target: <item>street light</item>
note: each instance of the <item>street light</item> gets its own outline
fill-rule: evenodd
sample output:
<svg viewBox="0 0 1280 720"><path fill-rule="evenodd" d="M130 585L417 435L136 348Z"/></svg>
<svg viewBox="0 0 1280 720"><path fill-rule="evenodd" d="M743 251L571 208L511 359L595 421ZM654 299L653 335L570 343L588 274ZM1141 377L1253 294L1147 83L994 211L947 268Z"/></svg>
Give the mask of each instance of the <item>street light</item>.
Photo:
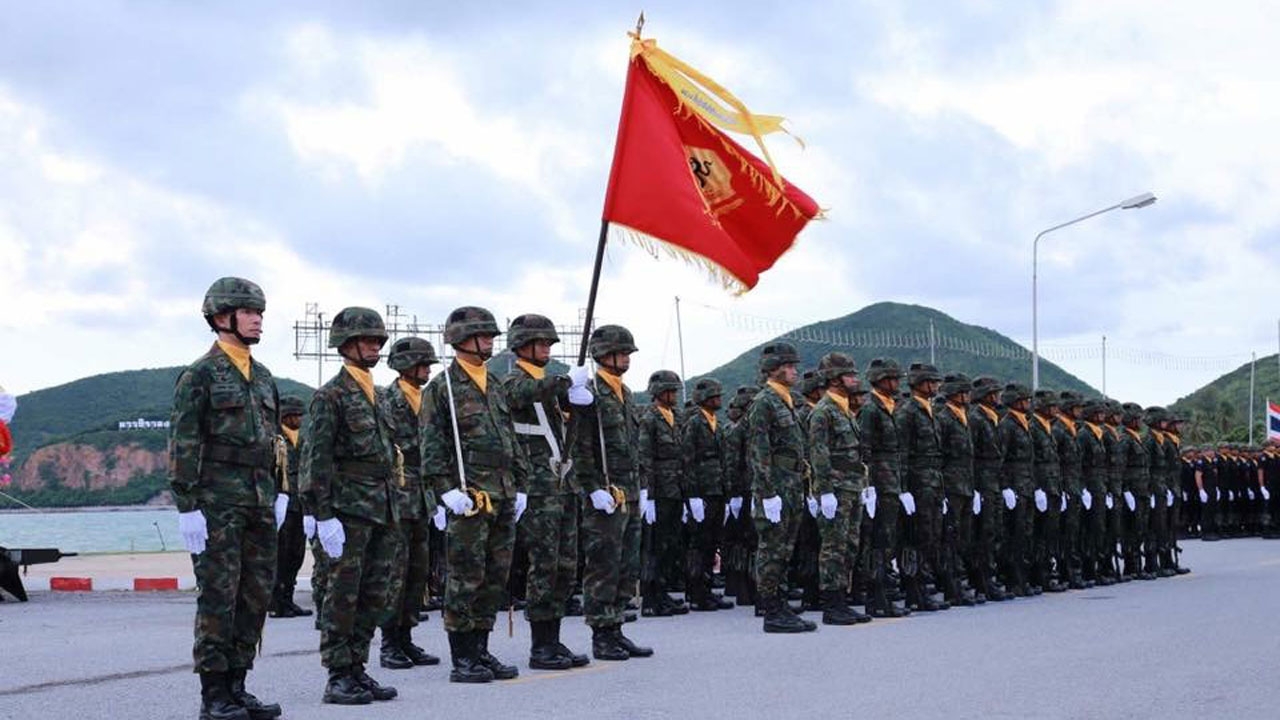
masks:
<svg viewBox="0 0 1280 720"><path fill-rule="evenodd" d="M1158 198L1150 192L1146 192L1113 205L1054 226L1044 230L1035 236L1033 243L1033 344L1032 385L1033 392L1038 389L1039 374L1038 333L1037 315L1038 305L1037 274L1038 264L1038 244L1043 235L1117 209L1138 209L1147 207L1154 204Z"/></svg>

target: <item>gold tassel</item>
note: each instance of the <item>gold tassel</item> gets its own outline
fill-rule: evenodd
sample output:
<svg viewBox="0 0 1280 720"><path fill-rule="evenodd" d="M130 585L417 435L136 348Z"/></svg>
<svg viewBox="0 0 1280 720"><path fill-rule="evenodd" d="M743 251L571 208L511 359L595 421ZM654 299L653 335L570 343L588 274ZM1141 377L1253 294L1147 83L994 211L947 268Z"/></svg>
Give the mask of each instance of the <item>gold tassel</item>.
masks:
<svg viewBox="0 0 1280 720"><path fill-rule="evenodd" d="M288 441L281 435L276 435L274 443L274 448L275 460L281 483L282 492L290 492L288 477Z"/></svg>

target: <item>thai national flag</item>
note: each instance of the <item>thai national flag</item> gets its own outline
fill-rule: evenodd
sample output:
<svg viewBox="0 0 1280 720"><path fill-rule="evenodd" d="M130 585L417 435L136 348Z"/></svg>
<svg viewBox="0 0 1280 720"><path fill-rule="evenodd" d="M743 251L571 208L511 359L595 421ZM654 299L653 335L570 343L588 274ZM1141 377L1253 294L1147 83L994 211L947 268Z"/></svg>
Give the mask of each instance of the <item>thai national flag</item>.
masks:
<svg viewBox="0 0 1280 720"><path fill-rule="evenodd" d="M1269 440L1280 440L1280 404L1268 400L1267 405L1267 436Z"/></svg>

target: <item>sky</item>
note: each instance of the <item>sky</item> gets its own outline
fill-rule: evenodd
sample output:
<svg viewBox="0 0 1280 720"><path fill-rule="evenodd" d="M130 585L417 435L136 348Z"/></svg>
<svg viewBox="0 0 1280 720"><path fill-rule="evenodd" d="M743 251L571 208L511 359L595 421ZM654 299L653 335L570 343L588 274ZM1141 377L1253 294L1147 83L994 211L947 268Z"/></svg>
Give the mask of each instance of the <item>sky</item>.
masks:
<svg viewBox="0 0 1280 720"><path fill-rule="evenodd" d="M330 317L345 305L398 306L424 323L441 323L453 307L480 304L504 321L531 311L571 324L585 305L637 4L622 3L254 2L99 2L3 3L0 50L0 384L18 394L103 372L184 364L201 355L212 339L198 308L213 279L234 274L260 282L268 297L264 339L253 352L278 375L316 384L316 364L295 359L294 323L312 301ZM756 112L785 115L805 148L784 137L769 144L782 172L828 210L749 294L733 298L700 271L619 241L608 245L597 310L601 322L625 324L638 338L629 384L641 388L651 370L680 367L674 300L680 296L685 369L690 377L712 369L784 328L836 317L885 299L927 305L1030 345L1032 239L1042 230L1149 190L1160 198L1150 209L1113 211L1045 236L1039 254L1039 333L1044 355L1100 388L1102 335L1111 348L1105 381L1109 395L1146 404L1168 403L1258 355L1276 352L1280 263L1280 147L1273 135L1280 122L1280 47L1273 40L1280 4L1242 1L844 2L645 2L645 35L729 88Z"/></svg>

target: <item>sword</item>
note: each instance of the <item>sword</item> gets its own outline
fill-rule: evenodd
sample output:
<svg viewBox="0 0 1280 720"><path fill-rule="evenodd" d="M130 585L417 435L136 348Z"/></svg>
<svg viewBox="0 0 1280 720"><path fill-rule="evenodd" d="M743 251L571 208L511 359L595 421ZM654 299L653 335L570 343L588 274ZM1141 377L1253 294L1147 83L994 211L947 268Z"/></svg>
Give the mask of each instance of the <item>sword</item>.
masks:
<svg viewBox="0 0 1280 720"><path fill-rule="evenodd" d="M625 494L623 490L612 484L607 465L607 450L603 433L602 418L599 401L594 402L600 450L601 470L605 480L605 488L613 498L615 503L623 513L627 512ZM597 382L596 388L600 387Z"/></svg>
<svg viewBox="0 0 1280 720"><path fill-rule="evenodd" d="M486 492L469 489L466 477L454 398L448 366L443 368L449 407L449 412L455 448L456 463L459 477L461 490L472 498L473 506L471 510L465 513L466 518L476 515L486 508L492 509L491 502Z"/></svg>

